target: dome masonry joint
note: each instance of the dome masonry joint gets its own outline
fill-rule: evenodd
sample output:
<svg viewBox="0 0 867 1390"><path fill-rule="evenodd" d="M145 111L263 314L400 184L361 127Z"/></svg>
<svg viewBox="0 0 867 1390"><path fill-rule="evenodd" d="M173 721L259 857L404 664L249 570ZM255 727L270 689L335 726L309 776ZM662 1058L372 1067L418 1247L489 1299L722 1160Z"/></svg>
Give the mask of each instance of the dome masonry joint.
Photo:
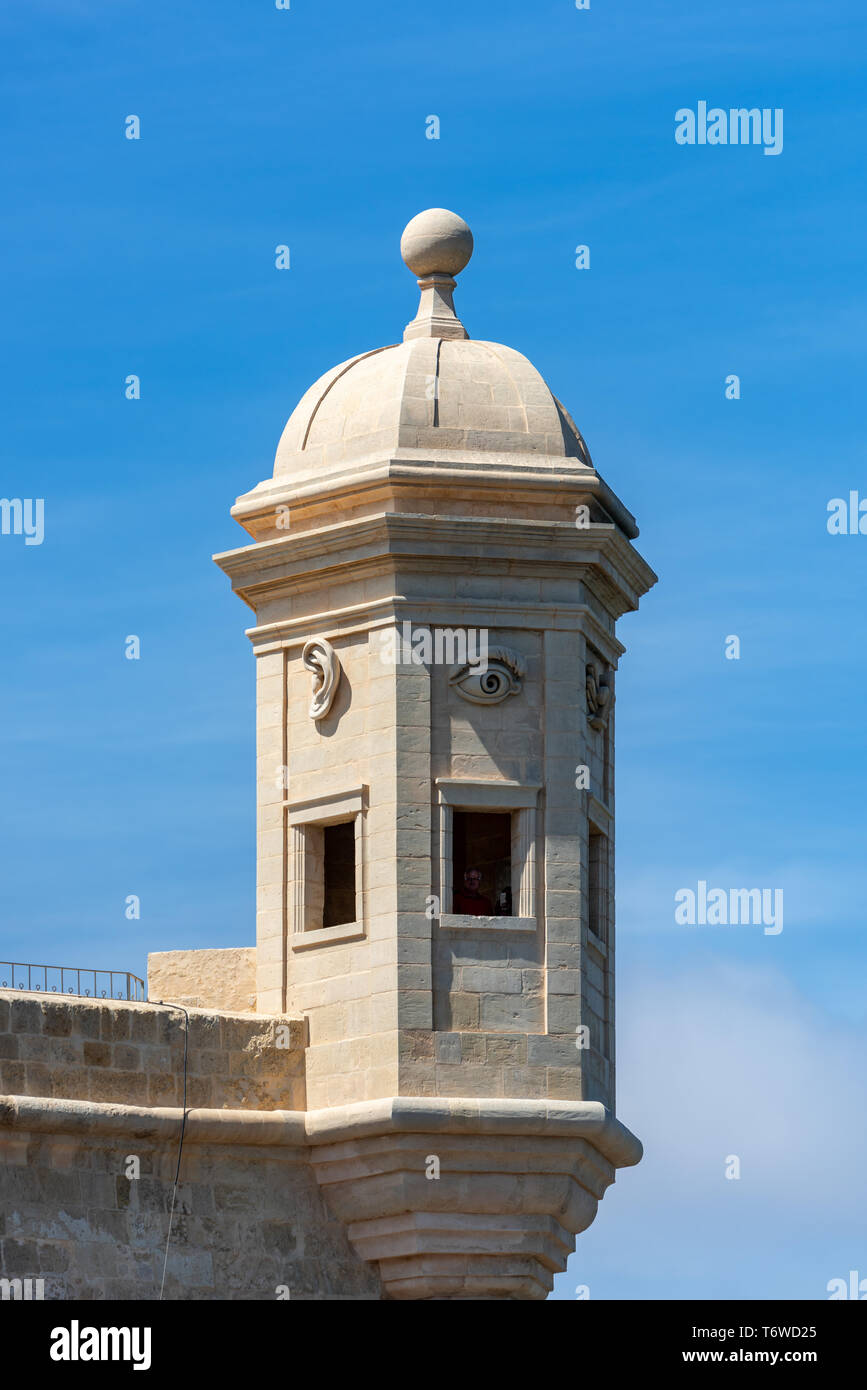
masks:
<svg viewBox="0 0 867 1390"><path fill-rule="evenodd" d="M454 277L465 268L473 252L473 235L467 223L456 214L445 209L435 208L420 212L408 223L401 238L401 255L408 268L417 276L421 297L416 317L405 329L404 340L421 337L464 339L470 337L455 313L452 295L456 284Z"/></svg>

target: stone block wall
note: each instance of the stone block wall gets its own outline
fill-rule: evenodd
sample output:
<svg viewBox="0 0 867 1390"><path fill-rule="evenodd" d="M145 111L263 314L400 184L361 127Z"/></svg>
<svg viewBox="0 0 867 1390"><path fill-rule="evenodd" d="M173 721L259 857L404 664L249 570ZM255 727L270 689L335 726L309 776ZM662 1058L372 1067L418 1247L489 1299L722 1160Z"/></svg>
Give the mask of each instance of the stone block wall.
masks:
<svg viewBox="0 0 867 1390"><path fill-rule="evenodd" d="M159 1298L177 1156L178 1122L130 1116L127 1133L110 1136L98 1133L100 1117L94 1115L92 1132L44 1132L49 1116L39 1116L39 1129L4 1125L4 1101L0 1098L0 1278L43 1279L45 1299L150 1300ZM198 1142L192 1131L185 1142L166 1270L164 1298L180 1300L300 1300L379 1299L382 1295L376 1268L359 1259L322 1198L305 1149L286 1145ZM138 1160L140 1176L129 1178L132 1158Z"/></svg>
<svg viewBox="0 0 867 1390"><path fill-rule="evenodd" d="M0 1279L42 1279L45 1298L152 1299L159 1296L182 1117L184 1017L180 1011L153 1005L5 991L0 994ZM164 1296L173 1299L380 1298L377 1272L357 1257L320 1195L304 1138L306 1022L300 1018L189 1010L187 1112Z"/></svg>
<svg viewBox="0 0 867 1390"><path fill-rule="evenodd" d="M148 957L148 995L151 1000L171 1002L193 1007L245 1013L256 1011L256 947L201 949L150 953Z"/></svg>
<svg viewBox="0 0 867 1390"><path fill-rule="evenodd" d="M402 1030L399 1035L401 1095L450 1097L475 1096L488 1098L535 1099L553 1098L571 1100L580 1077L581 1053L577 1052L575 1038L524 1034Z"/></svg>
<svg viewBox="0 0 867 1390"><path fill-rule="evenodd" d="M19 991L0 993L0 1094L51 1097L156 1106L182 1104L185 1016L178 1010L149 1004L56 997ZM192 1108L305 1109L304 1046L306 1031L305 1020L286 1016L261 1016L188 1009L187 1105Z"/></svg>
<svg viewBox="0 0 867 1390"><path fill-rule="evenodd" d="M491 929L449 931L441 926L435 941L435 968L434 972L435 1028L442 1031L479 1031L483 1033L543 1033L545 1020L544 978L538 932L521 933Z"/></svg>

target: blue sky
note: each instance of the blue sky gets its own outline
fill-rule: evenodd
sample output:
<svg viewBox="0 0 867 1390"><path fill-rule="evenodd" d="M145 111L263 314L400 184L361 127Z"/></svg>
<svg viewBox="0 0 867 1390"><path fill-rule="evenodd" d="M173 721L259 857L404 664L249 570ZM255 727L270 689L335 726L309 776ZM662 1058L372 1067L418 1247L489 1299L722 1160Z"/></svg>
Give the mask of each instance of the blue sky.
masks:
<svg viewBox="0 0 867 1390"><path fill-rule="evenodd" d="M865 997L865 537L827 534L827 501L867 487L863 442L865 14L853 3L607 4L580 13L566 0L417 6L298 0L284 13L263 0L195 5L36 0L0 12L3 218L3 497L46 498L45 543L1 535L0 955L145 971L147 950L253 943L254 864L253 658L243 631L249 616L209 557L244 541L228 507L270 471L281 428L306 386L333 362L399 338L417 295L396 248L405 221L425 206L453 207L472 224L477 248L455 300L470 335L515 345L536 364L582 428L600 472L640 520L640 547L661 581L619 631L628 648L618 682L618 1111L647 1145L643 1165L620 1176L556 1290L565 1299L583 1282L595 1297L823 1297L827 1280L867 1266L864 1106ZM704 878L713 885L783 887L785 930L676 926L673 893ZM699 103L784 109L784 152L675 144L675 110ZM124 919L126 894L141 895L141 922ZM141 661L123 659L127 634L141 636ZM740 1181L722 1177L728 1153L742 1157ZM274 269L277 244L291 246L292 270ZM141 376L141 401L124 399L127 374ZM575 245L591 246L590 270L575 270ZM740 661L723 659L728 634L741 637ZM123 138L127 115L141 117L141 140ZM724 398L727 374L741 377L741 399ZM427 115L440 116L441 139L425 139Z"/></svg>

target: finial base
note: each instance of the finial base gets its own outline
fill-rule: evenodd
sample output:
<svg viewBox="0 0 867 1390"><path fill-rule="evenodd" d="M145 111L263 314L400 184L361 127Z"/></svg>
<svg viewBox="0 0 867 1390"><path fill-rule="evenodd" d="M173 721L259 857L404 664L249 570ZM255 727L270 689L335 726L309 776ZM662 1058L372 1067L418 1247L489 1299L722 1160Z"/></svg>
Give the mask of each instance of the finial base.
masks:
<svg viewBox="0 0 867 1390"><path fill-rule="evenodd" d="M418 312L415 319L408 324L404 332L404 340L423 337L458 339L467 339L469 335L455 313L452 296L456 283L455 279L445 274L434 273L418 280L421 297Z"/></svg>

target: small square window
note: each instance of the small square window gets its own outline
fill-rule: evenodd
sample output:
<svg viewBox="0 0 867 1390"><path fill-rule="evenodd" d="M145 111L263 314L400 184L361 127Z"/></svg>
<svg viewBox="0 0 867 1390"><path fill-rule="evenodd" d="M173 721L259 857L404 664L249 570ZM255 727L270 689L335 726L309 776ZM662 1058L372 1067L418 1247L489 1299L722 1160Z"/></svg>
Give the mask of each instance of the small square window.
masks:
<svg viewBox="0 0 867 1390"><path fill-rule="evenodd" d="M453 888L454 904L449 910L459 914L512 916L512 817L510 812L483 812L455 810L453 820Z"/></svg>
<svg viewBox="0 0 867 1390"><path fill-rule="evenodd" d="M321 928L351 923L356 920L355 843L355 825L353 820L323 827L322 843L323 863L323 906Z"/></svg>
<svg viewBox="0 0 867 1390"><path fill-rule="evenodd" d="M287 807L289 854L287 886L287 911L293 951L334 941L357 939L364 936L364 825L367 787Z"/></svg>
<svg viewBox="0 0 867 1390"><path fill-rule="evenodd" d="M459 778L437 778L439 833L438 916L441 927L448 930L536 931L536 910L536 804L540 785L501 780L475 780Z"/></svg>
<svg viewBox="0 0 867 1390"><path fill-rule="evenodd" d="M343 822L305 825L300 831L303 841L303 863L304 905L302 931L309 932L354 923L356 919L357 876L356 871L356 822L355 818Z"/></svg>
<svg viewBox="0 0 867 1390"><path fill-rule="evenodd" d="M588 957L602 977L598 981L598 992L591 1016L591 1036L594 1045L603 1056L610 1058L612 1038L609 960L610 916L609 881L610 862L609 857L610 849L608 837L591 822L589 826L588 865Z"/></svg>
<svg viewBox="0 0 867 1390"><path fill-rule="evenodd" d="M608 941L608 838L591 825L589 834L588 893L589 918L588 923L591 932L606 945Z"/></svg>

